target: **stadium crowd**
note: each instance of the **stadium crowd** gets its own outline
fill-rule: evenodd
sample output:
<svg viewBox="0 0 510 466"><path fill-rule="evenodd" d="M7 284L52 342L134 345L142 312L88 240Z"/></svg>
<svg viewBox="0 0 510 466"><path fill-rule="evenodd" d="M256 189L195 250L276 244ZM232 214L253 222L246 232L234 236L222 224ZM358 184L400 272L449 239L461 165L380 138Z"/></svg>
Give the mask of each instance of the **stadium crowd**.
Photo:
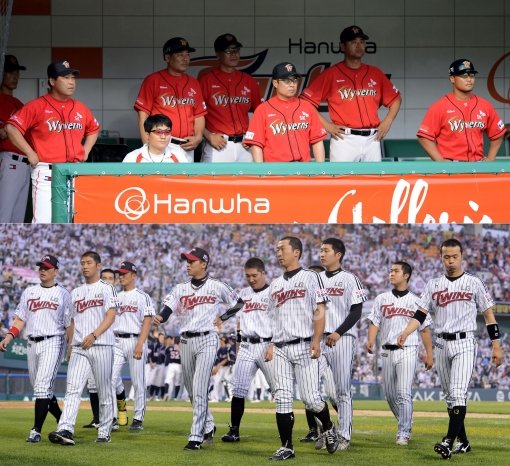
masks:
<svg viewBox="0 0 510 466"><path fill-rule="evenodd" d="M1 321L8 328L22 292L27 284L38 280L35 263L42 251L57 255L61 264L58 282L70 289L80 281L79 254L88 249L98 250L103 260L103 266L115 268L124 260L134 261L140 269L138 286L151 295L158 309L163 297L176 283L187 280L186 269L179 260L179 253L192 245L199 245L211 253L210 273L238 289L246 286L243 267L246 260L255 255L266 262L268 281L280 273L273 248L279 238L287 234L299 235L304 245L303 265L312 265L319 262L320 240L331 235L342 238L348 248L342 266L360 277L368 290L371 301L378 294L388 289L388 270L394 260L407 260L414 268L410 289L418 294L422 292L427 280L442 273L442 265L438 258L438 246L445 239L453 235L454 227L418 225L407 226L391 225L129 225L5 225L0 225L0 261L1 281L0 285ZM468 234L463 227L455 227L455 236L465 244L466 269L482 277L496 301L510 301L510 248L508 232L485 229L481 235ZM510 388L510 363L508 334L504 333L502 341L506 361L497 369L490 364L490 342L485 330L481 329L479 336L479 350L474 375L471 382L473 387L496 388ZM360 337L354 368L353 382L362 383L380 382L382 361L376 356L368 355L364 347L367 336L367 321L363 317L360 322ZM438 376L434 370L425 372L421 362L415 385L422 388L439 387ZM177 335L179 330L171 318L164 328L166 335ZM227 335L235 332L233 321L221 331ZM363 307L365 312L370 311L370 302Z"/></svg>

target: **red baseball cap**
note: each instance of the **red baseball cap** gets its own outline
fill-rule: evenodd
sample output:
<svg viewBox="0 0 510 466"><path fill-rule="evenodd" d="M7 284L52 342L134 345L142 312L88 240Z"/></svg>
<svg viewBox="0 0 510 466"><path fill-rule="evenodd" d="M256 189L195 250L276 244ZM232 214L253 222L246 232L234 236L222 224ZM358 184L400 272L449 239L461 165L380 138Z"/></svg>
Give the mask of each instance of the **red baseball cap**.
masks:
<svg viewBox="0 0 510 466"><path fill-rule="evenodd" d="M181 253L181 259L183 260L187 260L194 261L199 260L204 262L209 263L210 258L208 253L204 249L196 247L194 247L194 248L187 252Z"/></svg>
<svg viewBox="0 0 510 466"><path fill-rule="evenodd" d="M131 262L127 261L123 261L120 266L115 272L122 274L130 272L137 273L137 267Z"/></svg>
<svg viewBox="0 0 510 466"><path fill-rule="evenodd" d="M55 256L51 255L45 255L40 261L36 263L36 266L42 266L47 268L50 269L55 268L53 269L58 269L59 267L59 262L57 258Z"/></svg>

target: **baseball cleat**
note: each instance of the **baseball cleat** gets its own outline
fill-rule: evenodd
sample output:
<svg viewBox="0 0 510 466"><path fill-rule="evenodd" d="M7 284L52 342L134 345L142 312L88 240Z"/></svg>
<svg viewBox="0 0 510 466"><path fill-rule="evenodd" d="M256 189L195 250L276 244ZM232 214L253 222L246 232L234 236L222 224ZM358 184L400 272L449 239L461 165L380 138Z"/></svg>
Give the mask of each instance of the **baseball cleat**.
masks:
<svg viewBox="0 0 510 466"><path fill-rule="evenodd" d="M281 461L288 460L296 457L295 456L294 450L285 447L281 447L274 453L273 454L269 459L273 461Z"/></svg>
<svg viewBox="0 0 510 466"><path fill-rule="evenodd" d="M457 442L453 448L451 452L453 454L463 454L471 451L471 447L469 441L465 441L467 442Z"/></svg>
<svg viewBox="0 0 510 466"><path fill-rule="evenodd" d="M311 442L315 442L319 439L319 435L317 431L315 429L311 429L308 433L307 435L300 439L300 442L310 443Z"/></svg>
<svg viewBox="0 0 510 466"><path fill-rule="evenodd" d="M34 429L32 429L29 434L28 439L27 437L26 442L31 443L39 443L41 440L41 433Z"/></svg>
<svg viewBox="0 0 510 466"><path fill-rule="evenodd" d="M112 425L111 430L114 431L118 431L120 427L119 426L118 420L115 417L112 422Z"/></svg>
<svg viewBox="0 0 510 466"><path fill-rule="evenodd" d="M403 446L407 446L409 443L409 437L405 436L398 436L396 440L396 445Z"/></svg>
<svg viewBox="0 0 510 466"><path fill-rule="evenodd" d="M344 451L348 449L350 445L350 440L347 439L341 436L339 436L339 441L338 445L337 450Z"/></svg>
<svg viewBox="0 0 510 466"><path fill-rule="evenodd" d="M189 441L187 445L184 448L184 450L191 451L200 450L201 448L201 442L195 441Z"/></svg>
<svg viewBox="0 0 510 466"><path fill-rule="evenodd" d="M442 442L438 443L436 443L434 447L434 451L442 456L443 459L447 459L451 458L451 453L452 455L451 448L449 442L448 442L444 440Z"/></svg>
<svg viewBox="0 0 510 466"><path fill-rule="evenodd" d="M95 420L93 420L88 424L84 425L83 428L98 428L99 424L99 422Z"/></svg>
<svg viewBox="0 0 510 466"><path fill-rule="evenodd" d="M96 438L95 443L110 443L111 441L111 439L109 435L105 437L101 436L100 438L99 436Z"/></svg>
<svg viewBox="0 0 510 466"><path fill-rule="evenodd" d="M240 441L239 428L240 427L234 427L230 426L230 428L229 432L222 437L222 441L225 442L236 442Z"/></svg>
<svg viewBox="0 0 510 466"><path fill-rule="evenodd" d="M65 445L74 445L75 443L74 438L73 440L73 435L70 431L64 430L60 430L58 431L52 432L48 435L49 441L56 444Z"/></svg>
<svg viewBox="0 0 510 466"><path fill-rule="evenodd" d="M135 419L133 419L133 421L130 427L129 426L129 430L142 430L144 429L142 421Z"/></svg>
<svg viewBox="0 0 510 466"><path fill-rule="evenodd" d="M315 444L315 449L318 450L324 449L326 448L326 444L324 434L319 434L319 436Z"/></svg>
<svg viewBox="0 0 510 466"><path fill-rule="evenodd" d="M323 435L325 438L326 447L327 451L331 454L335 453L339 446L340 440L335 426L334 423L333 423L330 429L325 431Z"/></svg>
<svg viewBox="0 0 510 466"><path fill-rule="evenodd" d="M212 444L216 430L216 426L215 425L211 431L204 434L203 441L202 443L205 444Z"/></svg>

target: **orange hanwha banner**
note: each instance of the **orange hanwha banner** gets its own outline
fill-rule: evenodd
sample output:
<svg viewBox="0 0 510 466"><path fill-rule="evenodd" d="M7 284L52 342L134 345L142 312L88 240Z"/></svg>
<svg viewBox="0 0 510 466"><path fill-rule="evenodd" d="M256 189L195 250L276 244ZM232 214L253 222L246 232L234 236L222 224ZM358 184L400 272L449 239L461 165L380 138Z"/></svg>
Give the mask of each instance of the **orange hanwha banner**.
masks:
<svg viewBox="0 0 510 466"><path fill-rule="evenodd" d="M302 176L122 176L77 176L75 180L74 209L74 222L81 223L332 223L509 223L510 174L486 175L482 174L462 175L411 175Z"/></svg>

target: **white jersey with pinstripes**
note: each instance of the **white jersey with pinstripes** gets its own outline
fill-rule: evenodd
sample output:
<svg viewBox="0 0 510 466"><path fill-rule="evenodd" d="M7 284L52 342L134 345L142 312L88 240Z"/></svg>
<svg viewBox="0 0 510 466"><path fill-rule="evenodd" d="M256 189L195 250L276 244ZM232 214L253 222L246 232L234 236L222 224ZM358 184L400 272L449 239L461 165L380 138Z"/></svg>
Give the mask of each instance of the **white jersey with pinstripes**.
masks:
<svg viewBox="0 0 510 466"><path fill-rule="evenodd" d="M146 293L136 288L129 291L121 291L118 295L119 305L113 327L114 333L127 333L138 334L145 316L155 316L155 310L151 297Z"/></svg>
<svg viewBox="0 0 510 466"><path fill-rule="evenodd" d="M89 335L97 329L103 320L107 311L112 308L118 309L119 302L116 290L113 286L101 280L91 284L84 284L74 289L71 294L72 302L71 318L74 319L74 323L73 346L81 345L84 338ZM115 345L115 339L112 327L111 325L103 334L99 335L94 343L96 345Z"/></svg>
<svg viewBox="0 0 510 466"><path fill-rule="evenodd" d="M272 335L272 324L271 313L268 312L270 296L270 287L268 286L260 290L256 291L249 287L243 288L239 294L241 298L244 302L244 306L238 314L241 333L243 337L252 338L270 338Z"/></svg>
<svg viewBox="0 0 510 466"><path fill-rule="evenodd" d="M40 284L29 287L23 292L15 313L17 317L25 322L25 329L26 335L33 337L56 335L61 335L65 333L65 327L69 325L69 319L71 296L69 292L63 287L57 284L51 287L44 287Z"/></svg>
<svg viewBox="0 0 510 466"><path fill-rule="evenodd" d="M495 304L484 282L479 278L465 271L460 277L452 281L445 276L429 280L423 293L417 301L417 305L428 311L435 312L435 333L454 333L466 331L476 331L477 327L476 320L477 312L483 312Z"/></svg>
<svg viewBox="0 0 510 466"><path fill-rule="evenodd" d="M326 317L325 332L331 333L335 332L346 319L352 305L362 303L368 300L368 295L367 291L357 276L350 272L341 269L330 276L324 271L319 274L323 281L328 300L326 307ZM346 334L358 337L358 330L355 324Z"/></svg>
<svg viewBox="0 0 510 466"><path fill-rule="evenodd" d="M416 302L419 297L410 291L405 296L397 296L391 290L380 294L376 297L370 314L368 318L373 324L379 328L379 336L382 344L396 345L398 336L401 334L414 314L416 309ZM419 337L418 332L414 332L406 338L405 346L419 346ZM418 329L420 332L433 323L429 314Z"/></svg>
<svg viewBox="0 0 510 466"><path fill-rule="evenodd" d="M327 301L322 280L318 273L309 269L300 269L297 273L288 278L286 273L274 280L270 285L270 310L273 320L273 342L285 342L301 338L308 338L313 336L313 324L314 312L319 304Z"/></svg>
<svg viewBox="0 0 510 466"><path fill-rule="evenodd" d="M171 309L177 315L177 319L181 332L198 332L215 331L214 322L215 317L221 312L221 303L228 308L233 307L237 302L239 298L238 294L227 284L215 278L208 277L206 281L201 285L197 287L192 284L191 280L187 282L176 285L172 291L163 299L163 304Z"/></svg>

